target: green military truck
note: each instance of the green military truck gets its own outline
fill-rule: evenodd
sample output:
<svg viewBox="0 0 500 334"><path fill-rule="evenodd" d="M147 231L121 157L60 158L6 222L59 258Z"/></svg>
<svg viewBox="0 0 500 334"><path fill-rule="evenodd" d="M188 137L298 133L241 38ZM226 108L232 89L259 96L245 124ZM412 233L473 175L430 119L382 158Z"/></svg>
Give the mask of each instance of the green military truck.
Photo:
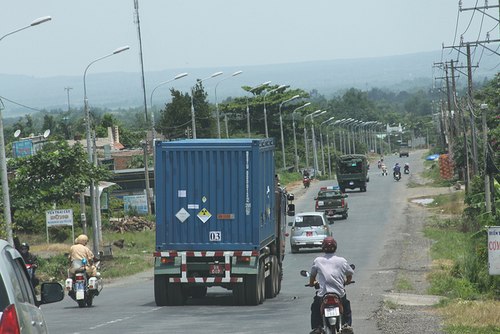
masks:
<svg viewBox="0 0 500 334"><path fill-rule="evenodd" d="M369 181L368 172L368 161L366 156L361 154L348 154L339 156L337 160L336 173L337 181L340 189L343 193L347 188L352 189L359 188L361 192L365 192L367 187L367 182Z"/></svg>

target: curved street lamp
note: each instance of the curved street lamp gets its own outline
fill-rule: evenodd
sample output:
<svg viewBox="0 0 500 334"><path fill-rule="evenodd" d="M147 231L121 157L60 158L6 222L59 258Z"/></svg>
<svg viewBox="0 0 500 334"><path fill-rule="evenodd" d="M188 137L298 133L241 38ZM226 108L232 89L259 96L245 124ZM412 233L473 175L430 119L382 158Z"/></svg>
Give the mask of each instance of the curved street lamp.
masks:
<svg viewBox="0 0 500 334"><path fill-rule="evenodd" d="M286 103L294 100L300 97L300 95L295 95L295 96L280 103L279 108L279 114L280 126L281 138L282 154L283 164L283 168L286 169L285 149L284 138L283 126L282 115L281 111L282 105Z"/></svg>
<svg viewBox="0 0 500 334"><path fill-rule="evenodd" d="M307 142L307 136L306 121L307 117L311 117L316 114L322 112L322 110L320 109L318 110L317 110L312 113L308 114L305 116L304 117L304 142L305 146L306 164L306 168L310 167L309 166L309 154Z"/></svg>
<svg viewBox="0 0 500 334"><path fill-rule="evenodd" d="M295 117L295 113L299 110L308 106L312 104L309 102L307 102L307 103L294 109L292 113L293 136L294 138L294 149L295 157L294 159L296 172L299 172L298 156L297 143L296 136Z"/></svg>
<svg viewBox="0 0 500 334"><path fill-rule="evenodd" d="M314 122L314 117L316 117L324 114L328 111L321 111L321 112L317 114L311 115L311 128L313 144L313 153L314 163L315 173L318 173L319 176L319 167L317 153L317 144L315 139Z"/></svg>
<svg viewBox="0 0 500 334"><path fill-rule="evenodd" d="M228 76L219 80L215 86L215 99L216 111L217 127L218 137L220 140L221 136L220 121L219 108L217 100L217 88L220 83L225 80L238 75L242 73L242 72L243 71L239 70ZM226 125L226 131L227 129L227 123Z"/></svg>
<svg viewBox="0 0 500 334"><path fill-rule="evenodd" d="M4 212L5 225L7 237L7 241L14 247L14 243L12 229L12 222L9 190L7 169L5 149L4 133L3 124L3 118L2 111L4 108L3 103L0 99L0 154L1 176L2 188ZM28 25L10 32L0 37L0 41L6 37L28 28L32 27L51 20L51 16L44 16L34 20Z"/></svg>
<svg viewBox="0 0 500 334"><path fill-rule="evenodd" d="M84 107L86 122L86 137L88 158L90 163L96 165L97 163L97 159L93 159L92 153L90 117L86 87L86 75L90 66L99 61L129 49L129 46L124 46L119 48L118 48L111 53L96 59L89 63L85 69L83 77L84 91ZM92 211L92 216L93 236L94 240L93 247L94 254L98 254L99 250L98 248L101 240L100 226L100 208L99 187L95 185L94 181L92 178L90 188L90 199ZM148 206L150 209L150 200L149 196L146 196L148 201ZM147 182L145 186L149 187L149 182ZM98 196L94 193L97 191Z"/></svg>
<svg viewBox="0 0 500 334"><path fill-rule="evenodd" d="M264 114L265 132L266 138L269 138L268 133L267 115L266 104L266 96L271 93L288 87L290 86L286 85L280 85L280 86L265 93L264 96Z"/></svg>
<svg viewBox="0 0 500 334"><path fill-rule="evenodd" d="M320 135L321 151L322 163L323 171L327 172L326 171L324 155L324 148L323 139L322 128L323 124L330 122L336 117L333 116L320 123ZM331 175L330 158L330 151L328 135L328 130L327 133L327 143L329 166L329 175Z"/></svg>
<svg viewBox="0 0 500 334"><path fill-rule="evenodd" d="M193 139L197 139L196 130L195 112L194 103L194 86L191 90L191 105L192 123ZM223 72L216 72L211 75L211 76L201 79L197 79L197 83L201 83L206 80L212 78L219 76L223 74Z"/></svg>
<svg viewBox="0 0 500 334"><path fill-rule="evenodd" d="M246 106L247 122L247 126L248 138L252 137L251 136L250 123L250 113L249 106L248 97L246 97ZM268 81L250 89L249 92L251 92L253 96L254 98L255 96L255 95L254 91L259 88L266 86L272 82L270 81Z"/></svg>

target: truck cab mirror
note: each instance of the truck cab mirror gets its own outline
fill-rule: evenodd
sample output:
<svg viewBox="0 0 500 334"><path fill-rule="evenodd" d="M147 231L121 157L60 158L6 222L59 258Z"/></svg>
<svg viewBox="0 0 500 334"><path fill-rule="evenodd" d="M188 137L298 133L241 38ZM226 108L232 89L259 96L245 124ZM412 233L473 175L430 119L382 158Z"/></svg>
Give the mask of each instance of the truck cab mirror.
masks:
<svg viewBox="0 0 500 334"><path fill-rule="evenodd" d="M294 199L294 194L290 193L288 194L287 195L287 200L289 201L293 201Z"/></svg>
<svg viewBox="0 0 500 334"><path fill-rule="evenodd" d="M288 204L288 211L287 209L288 216L294 216L295 214L295 204Z"/></svg>

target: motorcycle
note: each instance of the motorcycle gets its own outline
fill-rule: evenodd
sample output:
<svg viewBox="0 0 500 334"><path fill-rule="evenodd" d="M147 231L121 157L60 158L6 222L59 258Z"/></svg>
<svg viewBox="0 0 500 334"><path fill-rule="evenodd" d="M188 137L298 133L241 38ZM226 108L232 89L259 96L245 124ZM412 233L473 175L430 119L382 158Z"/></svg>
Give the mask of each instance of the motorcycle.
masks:
<svg viewBox="0 0 500 334"><path fill-rule="evenodd" d="M68 277L65 282L65 288L71 298L77 302L80 308L87 306L88 307L92 306L94 297L99 295L103 287L102 281L98 272L96 277L89 277L87 270L87 262L86 258L81 260L74 260L70 269L68 269ZM100 260L95 263L96 268L99 270Z"/></svg>
<svg viewBox="0 0 500 334"><path fill-rule="evenodd" d="M395 172L394 174L394 178L396 181L400 181L401 177L401 172Z"/></svg>
<svg viewBox="0 0 500 334"><path fill-rule="evenodd" d="M410 173L409 168L408 164L407 166L406 164L404 167L404 174L409 174Z"/></svg>
<svg viewBox="0 0 500 334"><path fill-rule="evenodd" d="M30 264L26 263L25 265L28 273L28 275L33 287L35 288L39 283L39 279L35 276L35 272L37 267L35 264Z"/></svg>
<svg viewBox="0 0 500 334"><path fill-rule="evenodd" d="M322 333L327 334L337 334L343 333L342 329L343 327L342 318L343 310L343 306L341 301L341 297L334 293L326 293L322 298L320 311L321 313L323 322ZM301 270L300 274L305 277L310 277L310 273L305 270ZM317 282L314 286L317 290L320 288ZM355 270L355 264L350 264L351 268ZM305 287L310 287L310 285L306 283ZM355 283L355 281L351 281L349 284Z"/></svg>
<svg viewBox="0 0 500 334"><path fill-rule="evenodd" d="M311 182L310 178L306 176L303 177L303 182L304 188L308 188L310 186L310 182Z"/></svg>

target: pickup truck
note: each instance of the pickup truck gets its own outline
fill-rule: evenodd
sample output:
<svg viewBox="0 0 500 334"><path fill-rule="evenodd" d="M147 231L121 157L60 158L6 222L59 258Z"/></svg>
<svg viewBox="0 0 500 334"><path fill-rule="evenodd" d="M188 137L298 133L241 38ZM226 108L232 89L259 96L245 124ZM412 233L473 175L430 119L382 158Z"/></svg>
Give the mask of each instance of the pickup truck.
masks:
<svg viewBox="0 0 500 334"><path fill-rule="evenodd" d="M336 215L341 215L343 219L347 219L349 207L346 199L348 195L344 193L337 187L322 187L315 198L316 202L315 207L315 211L319 212L323 212L329 223L333 223L334 217Z"/></svg>

